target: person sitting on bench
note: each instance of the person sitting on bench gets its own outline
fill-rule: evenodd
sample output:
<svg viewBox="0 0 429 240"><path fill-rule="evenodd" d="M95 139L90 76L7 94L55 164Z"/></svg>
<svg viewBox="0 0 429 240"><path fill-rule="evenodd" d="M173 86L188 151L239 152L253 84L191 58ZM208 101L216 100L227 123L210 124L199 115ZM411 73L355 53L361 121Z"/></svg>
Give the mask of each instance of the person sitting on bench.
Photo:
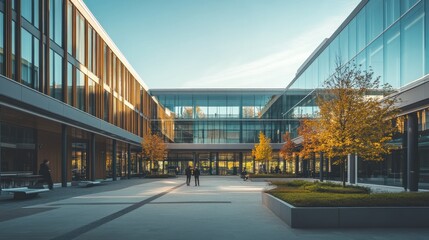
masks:
<svg viewBox="0 0 429 240"><path fill-rule="evenodd" d="M53 183L51 175L51 171L49 167L49 162L46 158L41 165L40 163L39 174L43 176L43 180L41 180L40 179L39 184L46 183L48 184L48 188L51 190L53 190Z"/></svg>

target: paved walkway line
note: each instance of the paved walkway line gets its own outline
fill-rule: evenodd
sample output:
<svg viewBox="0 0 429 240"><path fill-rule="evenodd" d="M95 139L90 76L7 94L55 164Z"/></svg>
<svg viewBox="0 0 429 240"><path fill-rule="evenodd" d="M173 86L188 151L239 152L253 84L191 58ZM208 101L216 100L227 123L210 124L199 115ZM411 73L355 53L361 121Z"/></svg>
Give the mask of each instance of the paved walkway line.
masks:
<svg viewBox="0 0 429 240"><path fill-rule="evenodd" d="M52 240L70 240L75 238L100 226L118 218L147 204L156 199L161 197L166 194L186 184L184 183L181 184L170 189L166 191L160 193L149 198L134 204L119 211L102 218L93 222L78 228L74 230L59 236L51 239Z"/></svg>

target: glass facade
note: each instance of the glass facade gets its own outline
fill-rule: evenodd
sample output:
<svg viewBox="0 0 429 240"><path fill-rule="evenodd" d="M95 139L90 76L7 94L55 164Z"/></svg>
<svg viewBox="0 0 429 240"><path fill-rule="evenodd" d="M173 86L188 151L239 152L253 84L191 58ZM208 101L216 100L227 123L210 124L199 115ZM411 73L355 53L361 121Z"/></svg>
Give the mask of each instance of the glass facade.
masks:
<svg viewBox="0 0 429 240"><path fill-rule="evenodd" d="M151 94L157 98L162 105L171 111L174 117L174 143L203 143L208 144L231 143L254 143L258 141L258 137L259 131L263 131L265 135L271 138L273 142L280 142L279 133L285 131L281 128L283 119L274 119L266 116L270 114L270 109L264 108L267 104L282 93L282 89L265 90L267 89L258 90L245 90L233 92L225 91L194 90L181 92L180 90L169 91L157 90L151 90Z"/></svg>
<svg viewBox="0 0 429 240"><path fill-rule="evenodd" d="M99 26L92 15L84 5L84 1L54 0L43 1L37 0L20 0L20 4L15 5L16 1L9 1L13 4L5 4L5 1L0 1L0 74L1 80L10 80L24 88L29 87L35 90L34 101L53 101L47 95L63 102L61 106L73 107L86 113L90 119L100 118L117 130L114 131L130 136L117 142L116 148L118 163L116 175L121 177L129 173L127 167L129 159L127 148L131 146L133 159L133 170L135 174L139 161L140 141L135 141L136 137L143 137L150 132L150 119L160 115L168 117L163 108L157 105L146 89L141 79L131 67L109 37ZM13 111L4 107L0 102L2 113L0 123L2 129L11 129L10 125L16 125L16 129L29 129L35 133L33 141L39 143L39 148L32 146L32 152L19 154L19 164L14 165L12 157L17 152L4 148L3 140L9 138L13 135L12 131L2 131L5 135L0 140L1 153L0 164L9 166L1 171L16 171L27 170L37 173L37 167L43 159L35 153L44 149L56 156L51 159L54 166L60 169L61 133L61 126L35 116ZM96 166L90 166L89 161L92 157L91 134L85 130L89 122L74 122L69 125L66 121L64 124L69 130L71 146L67 161L69 164L68 168L70 180L89 179L91 175L88 169L97 168L96 173L102 178L107 176L114 177L111 163L113 156L113 133L106 132L102 135L95 134L97 154ZM158 128L162 133L169 133L170 124L160 124ZM34 112L46 107L45 111L50 111L49 106L41 105L34 109L23 109L23 111ZM45 125L31 124L27 122L19 122L17 118L28 119L30 123L45 121ZM48 129L55 124L52 133L40 134L42 128ZM32 167L18 167L23 161L31 163ZM52 118L58 117L65 121L60 112L53 114ZM53 180L58 182L61 177L59 171ZM80 130L74 129L71 125L82 125ZM173 135L169 134L164 138L168 141ZM18 20L18 9L21 13L21 21ZM10 116L6 125L6 115ZM44 111L37 116L44 116ZM9 11L13 14L4 14ZM20 34L15 33L20 29ZM59 103L54 101L54 105Z"/></svg>
<svg viewBox="0 0 429 240"><path fill-rule="evenodd" d="M0 2L0 74L24 86L36 90L41 96L48 95L86 113L89 117L104 120L120 131L125 131L142 138L151 130L162 134L166 142L218 145L213 151L203 150L170 151L167 160L160 165L161 169L177 168L184 170L186 166L198 163L204 174L236 174L240 168L246 167L249 172L267 172L277 166L290 172L297 170L308 173L311 166L317 171L320 165L303 160L298 163L284 163L275 151L273 161L267 163L255 163L251 155L251 149L220 149L241 145L251 146L258 141L258 134L260 130L275 143L282 143L281 135L285 132L291 132L293 138L298 137L297 132L301 118L316 117L315 91L334 73L337 62L347 63L353 61L359 64L363 70L373 70L375 76L380 76L383 83L389 83L396 89L405 88L429 73L429 15L429 0L376 0L362 1L357 10L321 47L299 70L292 82L284 89L221 89L217 90L195 89L153 90L149 93L142 81L105 33L92 18L86 19L91 13L80 5L68 0L52 0L44 2L37 0L21 0L22 21L17 21L16 7ZM358 176L359 182L401 185L404 166L404 130L392 141L400 147L380 163L359 160ZM102 169L104 176L124 176L129 173L127 167L130 157L127 150L129 142L106 137L109 133L95 134L98 164L96 169ZM16 132L24 133L25 143L32 144L53 141L46 143L58 157L61 141L61 127L57 124L50 134L22 122L14 121L14 115L39 121L34 117L7 109L9 119L1 121L2 134L1 143L11 143ZM90 179L91 139L89 131L72 128L69 132L71 147L68 160L75 179ZM422 106L418 111L420 187L429 188L428 135L428 108ZM1 168L11 170L32 170L25 164L44 161L38 158L36 145L28 145L28 152L19 160L3 160L17 153L12 150L2 148ZM132 173L140 171L139 144L134 142L132 156ZM339 166L332 166L327 159L324 168L335 178ZM12 8L12 15L5 19L5 4ZM117 164L115 169L112 162L115 157ZM5 29L10 29L10 36L6 34ZM19 162L14 169L13 161ZM22 34L15 34L17 28ZM40 30L41 26L50 28ZM88 123L72 123L84 125Z"/></svg>
<svg viewBox="0 0 429 240"><path fill-rule="evenodd" d="M382 83L388 83L395 89L403 89L425 76L429 72L428 65L429 55L427 49L427 43L429 43L429 18L426 13L429 9L429 1L417 0L370 0L361 2L355 15L350 16L342 26L318 51L315 55L302 66L282 97L270 107L281 107L282 111L293 137L297 137L298 121L305 117L314 117L318 110L315 104L313 90L323 87L323 82L329 78L335 71L335 61L339 58L342 64L354 62L360 65L361 70L373 71L375 76L379 76ZM401 133L391 142L397 145L398 149L386 156L384 161L380 162L366 161L369 159L358 159L358 182L400 186L404 186L404 169L407 163L407 137L404 126ZM429 180L427 176L427 160L429 155L426 145L426 138L427 132L426 123L427 109L418 112L419 129L418 136L418 154L420 170L419 188L429 188ZM299 97L291 102L281 102L289 93L298 90L305 90L310 94ZM332 166L329 161L326 171L333 180L338 177L339 170L337 166ZM314 75L314 66L318 66L318 76ZM305 166L305 158L301 165Z"/></svg>

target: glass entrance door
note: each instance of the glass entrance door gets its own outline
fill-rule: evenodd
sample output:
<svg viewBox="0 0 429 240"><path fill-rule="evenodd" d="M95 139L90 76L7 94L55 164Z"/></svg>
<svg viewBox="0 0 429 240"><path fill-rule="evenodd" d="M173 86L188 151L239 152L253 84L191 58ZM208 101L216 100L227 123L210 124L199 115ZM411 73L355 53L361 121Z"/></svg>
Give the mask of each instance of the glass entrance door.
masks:
<svg viewBox="0 0 429 240"><path fill-rule="evenodd" d="M72 143L72 180L74 181L78 181L87 180L88 178L88 173L87 169L88 165L87 150L88 152L87 143Z"/></svg>

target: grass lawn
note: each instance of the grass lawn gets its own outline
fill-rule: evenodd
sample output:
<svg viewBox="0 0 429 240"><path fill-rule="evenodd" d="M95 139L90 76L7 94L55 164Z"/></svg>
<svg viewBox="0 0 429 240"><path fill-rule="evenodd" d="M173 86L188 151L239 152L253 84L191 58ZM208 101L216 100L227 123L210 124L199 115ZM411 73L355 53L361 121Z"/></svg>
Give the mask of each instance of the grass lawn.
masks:
<svg viewBox="0 0 429 240"><path fill-rule="evenodd" d="M250 176L248 177L253 178L293 178L297 177L296 175L292 174L254 174L252 173L248 175Z"/></svg>
<svg viewBox="0 0 429 240"><path fill-rule="evenodd" d="M429 192L424 192L412 193L408 192L396 193L370 193L369 189L364 187L350 186L342 187L342 185L331 183L310 182L298 180L297 181L285 182L273 182L272 184L277 186L277 188L266 192L296 207L355 207L404 206L429 206Z"/></svg>

